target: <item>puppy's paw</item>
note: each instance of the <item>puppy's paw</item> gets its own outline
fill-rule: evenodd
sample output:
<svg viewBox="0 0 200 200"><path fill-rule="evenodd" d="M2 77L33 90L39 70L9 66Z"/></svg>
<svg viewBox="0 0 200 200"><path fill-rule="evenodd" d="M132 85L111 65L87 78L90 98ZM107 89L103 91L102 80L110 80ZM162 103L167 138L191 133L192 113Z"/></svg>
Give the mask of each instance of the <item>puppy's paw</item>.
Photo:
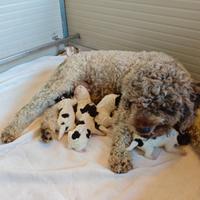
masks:
<svg viewBox="0 0 200 200"><path fill-rule="evenodd" d="M109 160L110 167L113 172L118 173L126 173L132 169L133 169L133 167L129 154L128 156L128 152L124 151L126 152L117 153L111 152Z"/></svg>
<svg viewBox="0 0 200 200"><path fill-rule="evenodd" d="M15 136L7 132L3 132L1 135L1 139L2 143L6 143L4 144L12 142L17 138Z"/></svg>
<svg viewBox="0 0 200 200"><path fill-rule="evenodd" d="M183 156L187 155L187 152L185 150L183 146L175 145L176 146L165 148L165 149L167 152L177 154Z"/></svg>
<svg viewBox="0 0 200 200"><path fill-rule="evenodd" d="M52 133L51 134L50 130L46 129L42 129L41 132L41 141L45 143L48 143L53 140Z"/></svg>
<svg viewBox="0 0 200 200"><path fill-rule="evenodd" d="M145 154L145 158L146 157L149 159L156 160L159 156L161 152L161 149L159 148L154 148L154 150L150 153L152 154Z"/></svg>

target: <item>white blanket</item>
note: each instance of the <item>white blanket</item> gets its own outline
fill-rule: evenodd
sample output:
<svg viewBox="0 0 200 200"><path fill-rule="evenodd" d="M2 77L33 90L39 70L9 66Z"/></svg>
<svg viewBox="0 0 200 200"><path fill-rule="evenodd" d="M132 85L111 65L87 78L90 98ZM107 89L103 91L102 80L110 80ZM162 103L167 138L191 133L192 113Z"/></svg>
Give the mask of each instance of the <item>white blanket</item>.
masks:
<svg viewBox="0 0 200 200"><path fill-rule="evenodd" d="M9 200L13 199L18 200L62 200L66 199L73 200L124 200L128 199L133 200L200 200L200 160L188 146L186 156L179 156L162 151L157 160L149 160L140 155L136 151L132 153L134 165L135 169L126 174L115 174L109 170L107 162L111 144L111 137L107 137L93 136L89 142L88 149L84 152L80 153L67 149L65 137L62 142L54 141L49 144L44 144L38 140L35 133L39 127L39 119L26 130L26 134L11 144L0 145L0 200ZM30 99L49 77L58 64L63 61L64 57L44 57L34 61L18 66L4 73L0 74L0 122L1 130L9 122L19 108L29 101Z"/></svg>

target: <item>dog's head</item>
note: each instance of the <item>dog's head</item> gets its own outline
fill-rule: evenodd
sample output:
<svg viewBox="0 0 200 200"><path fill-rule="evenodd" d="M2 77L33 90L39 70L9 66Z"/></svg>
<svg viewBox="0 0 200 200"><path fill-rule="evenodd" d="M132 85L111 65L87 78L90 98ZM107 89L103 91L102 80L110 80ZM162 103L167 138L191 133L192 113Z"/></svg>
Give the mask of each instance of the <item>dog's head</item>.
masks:
<svg viewBox="0 0 200 200"><path fill-rule="evenodd" d="M127 115L126 120L130 126L134 127L134 128L138 133L140 135L147 138L165 134L169 129L173 127L177 124L184 123L188 125L192 118L194 111L194 103L191 101L190 96L192 92L191 81L190 76L182 67L177 65L175 61L170 61L172 62L156 63L151 64L144 66L139 66L138 68L134 69L126 76L123 84L122 93L121 105L123 110L125 111L125 115Z"/></svg>
<svg viewBox="0 0 200 200"><path fill-rule="evenodd" d="M146 138L158 136L165 134L172 128L170 127L174 127L180 118L180 112L176 110L174 110L173 115L170 113L163 111L163 108L153 108L155 109L140 107L141 108L137 108L133 103L129 109L129 116L127 121L131 127L132 125L139 135Z"/></svg>

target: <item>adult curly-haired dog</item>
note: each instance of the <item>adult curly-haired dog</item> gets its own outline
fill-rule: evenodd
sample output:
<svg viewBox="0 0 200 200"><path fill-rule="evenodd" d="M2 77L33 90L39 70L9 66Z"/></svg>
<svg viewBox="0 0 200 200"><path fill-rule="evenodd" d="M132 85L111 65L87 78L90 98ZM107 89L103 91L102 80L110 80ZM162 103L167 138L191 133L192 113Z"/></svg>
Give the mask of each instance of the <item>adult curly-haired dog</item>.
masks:
<svg viewBox="0 0 200 200"><path fill-rule="evenodd" d="M170 127L177 127L182 133L190 126L193 121L196 97L196 94L192 87L190 75L181 64L171 57L163 53L157 52L135 52L113 51L92 51L77 54L70 57L58 67L55 73L37 94L33 97L31 101L20 110L2 133L1 138L4 143L11 142L21 135L23 130L37 117L44 112L47 107L54 104L56 98L67 92L68 94L73 93L74 88L78 85L83 83L89 87L91 93L91 97L94 102L98 102L105 95L111 93L121 93L122 95L118 110L115 116L115 123L113 135L113 142L110 154L109 163L112 170L117 173L123 173L128 171L133 168L131 157L125 148L132 142L132 131L136 131L143 137L149 137L164 134ZM199 135L194 137L200 137Z"/></svg>

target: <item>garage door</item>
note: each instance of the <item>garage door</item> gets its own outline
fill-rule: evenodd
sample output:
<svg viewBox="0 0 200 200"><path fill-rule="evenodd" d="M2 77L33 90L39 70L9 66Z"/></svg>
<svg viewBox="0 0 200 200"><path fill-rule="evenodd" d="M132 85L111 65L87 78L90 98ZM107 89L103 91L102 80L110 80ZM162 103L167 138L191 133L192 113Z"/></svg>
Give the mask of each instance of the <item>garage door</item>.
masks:
<svg viewBox="0 0 200 200"><path fill-rule="evenodd" d="M68 15L69 30L71 34L78 32L81 34L81 44L87 46L97 49L113 49L136 50L152 50L163 51L172 55L181 61L196 79L200 80L200 1L196 0L122 0L103 0L99 1L89 0L66 0Z"/></svg>

